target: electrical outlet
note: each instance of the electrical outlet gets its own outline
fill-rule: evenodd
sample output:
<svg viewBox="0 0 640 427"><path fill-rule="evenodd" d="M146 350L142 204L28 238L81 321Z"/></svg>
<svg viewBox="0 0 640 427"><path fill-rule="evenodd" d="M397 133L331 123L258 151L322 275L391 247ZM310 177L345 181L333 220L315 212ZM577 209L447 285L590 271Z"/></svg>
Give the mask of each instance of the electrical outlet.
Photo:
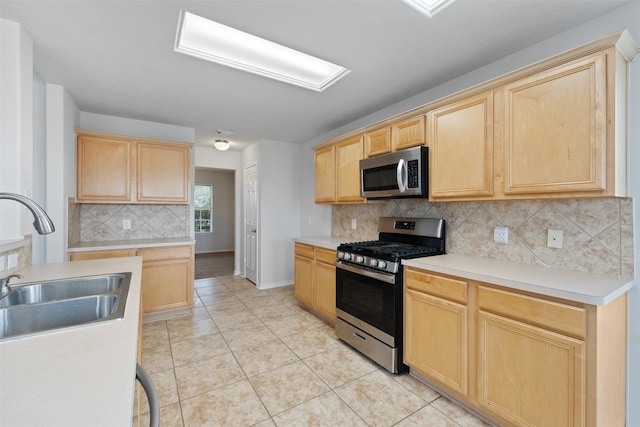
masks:
<svg viewBox="0 0 640 427"><path fill-rule="evenodd" d="M355 230L357 227L357 222L355 218L354 217L351 221L351 229Z"/></svg>
<svg viewBox="0 0 640 427"><path fill-rule="evenodd" d="M131 229L131 220L129 219L123 219L123 228L124 230L128 230Z"/></svg>
<svg viewBox="0 0 640 427"><path fill-rule="evenodd" d="M508 227L500 226L496 226L494 229L494 240L496 243L507 244L508 242Z"/></svg>
<svg viewBox="0 0 640 427"><path fill-rule="evenodd" d="M8 254L7 269L17 268L16 267L18 266L18 262L19 258L18 253L14 253L9 255Z"/></svg>
<svg viewBox="0 0 640 427"><path fill-rule="evenodd" d="M4 271L5 269L5 258L4 256L0 256L0 272Z"/></svg>
<svg viewBox="0 0 640 427"><path fill-rule="evenodd" d="M562 249L563 247L563 230L549 229L548 228L547 246L551 248L555 248Z"/></svg>

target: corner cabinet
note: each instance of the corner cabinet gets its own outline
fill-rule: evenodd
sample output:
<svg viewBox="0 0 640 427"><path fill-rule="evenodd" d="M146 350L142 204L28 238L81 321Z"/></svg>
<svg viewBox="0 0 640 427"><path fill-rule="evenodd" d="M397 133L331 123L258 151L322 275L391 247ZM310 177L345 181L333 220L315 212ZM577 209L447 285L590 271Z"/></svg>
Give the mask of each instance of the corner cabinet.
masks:
<svg viewBox="0 0 640 427"><path fill-rule="evenodd" d="M77 131L77 181L76 203L109 203L132 204L140 203L149 204L159 203L164 204L189 204L191 144L187 144L84 131Z"/></svg>
<svg viewBox="0 0 640 427"><path fill-rule="evenodd" d="M335 250L331 250L300 243L295 243L294 274L294 295L299 303L332 324L335 324L336 289L335 284L335 267L333 263L336 257Z"/></svg>
<svg viewBox="0 0 640 427"><path fill-rule="evenodd" d="M626 403L627 293L606 305L596 306L513 290L494 285L405 266L404 313L405 334L404 361L415 375L498 425L521 426L539 426L543 425L621 427L625 425Z"/></svg>

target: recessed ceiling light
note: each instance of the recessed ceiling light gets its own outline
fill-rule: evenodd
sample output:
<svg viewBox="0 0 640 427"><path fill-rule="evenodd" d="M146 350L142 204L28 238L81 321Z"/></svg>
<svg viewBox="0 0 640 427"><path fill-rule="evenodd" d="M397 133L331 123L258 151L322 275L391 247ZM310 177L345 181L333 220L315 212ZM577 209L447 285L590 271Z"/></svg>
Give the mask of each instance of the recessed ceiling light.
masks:
<svg viewBox="0 0 640 427"><path fill-rule="evenodd" d="M432 17L447 6L456 0L402 0L407 4L411 6L420 12L431 18Z"/></svg>
<svg viewBox="0 0 640 427"><path fill-rule="evenodd" d="M180 17L174 50L178 52L291 84L321 92L351 71L346 68L269 41L188 12L182 11Z"/></svg>

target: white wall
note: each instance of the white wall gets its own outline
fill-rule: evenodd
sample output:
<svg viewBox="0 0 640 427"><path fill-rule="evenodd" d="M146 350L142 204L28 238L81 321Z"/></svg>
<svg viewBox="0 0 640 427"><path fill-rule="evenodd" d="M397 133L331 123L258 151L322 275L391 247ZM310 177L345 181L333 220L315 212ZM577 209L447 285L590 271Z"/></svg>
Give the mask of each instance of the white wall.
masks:
<svg viewBox="0 0 640 427"><path fill-rule="evenodd" d="M301 148L299 145L282 142L263 140L259 142L260 150L258 171L259 179L259 214L258 218L259 250L259 270L258 287L262 289L289 284L293 284L293 266L294 250L293 239L300 236L300 205L299 196L301 192L299 157Z"/></svg>
<svg viewBox="0 0 640 427"><path fill-rule="evenodd" d="M75 196L75 152L76 140L74 130L78 123L80 113L75 103L64 87L52 84L46 84L45 97L45 111L46 119L45 132L46 144L45 153L37 153L45 156L46 195L47 205L46 209L56 228L55 232L47 236L46 245L46 263L67 261L68 214L67 209L67 198Z"/></svg>
<svg viewBox="0 0 640 427"><path fill-rule="evenodd" d="M34 200L46 200L46 110L45 106L46 94L46 84L42 78L34 72L33 101L33 194ZM32 261L35 265L46 261L46 237L38 234L34 232L32 243Z"/></svg>
<svg viewBox="0 0 640 427"><path fill-rule="evenodd" d="M124 135L128 135L190 143L194 143L195 139L195 129L187 127L171 125L160 123L126 118L86 112L80 112L80 128L87 130L114 133Z"/></svg>
<svg viewBox="0 0 640 427"><path fill-rule="evenodd" d="M210 233L195 233L196 238L195 253L208 253L215 252L234 251L235 235L234 237L235 223L235 171L221 171L212 169L196 168L195 179L195 184L207 184L212 185L213 199L213 231Z"/></svg>
<svg viewBox="0 0 640 427"><path fill-rule="evenodd" d="M32 161L33 151L33 47L32 41L21 25L11 21L0 19L0 50L2 57L0 66L0 192L11 192L33 197ZM33 218L27 208L13 201L1 200L0 205L0 241L21 240L24 235L35 234L31 225ZM44 200L40 198L37 203L46 208Z"/></svg>

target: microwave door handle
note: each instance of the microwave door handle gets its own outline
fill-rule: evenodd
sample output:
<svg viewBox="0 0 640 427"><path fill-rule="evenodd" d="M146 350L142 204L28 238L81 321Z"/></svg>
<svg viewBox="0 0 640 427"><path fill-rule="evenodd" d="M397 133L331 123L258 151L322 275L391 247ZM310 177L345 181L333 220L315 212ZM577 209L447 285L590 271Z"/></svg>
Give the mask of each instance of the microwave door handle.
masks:
<svg viewBox="0 0 640 427"><path fill-rule="evenodd" d="M407 189L408 173L405 160L404 159L400 159L397 166L397 182L398 188L400 193L404 193Z"/></svg>

